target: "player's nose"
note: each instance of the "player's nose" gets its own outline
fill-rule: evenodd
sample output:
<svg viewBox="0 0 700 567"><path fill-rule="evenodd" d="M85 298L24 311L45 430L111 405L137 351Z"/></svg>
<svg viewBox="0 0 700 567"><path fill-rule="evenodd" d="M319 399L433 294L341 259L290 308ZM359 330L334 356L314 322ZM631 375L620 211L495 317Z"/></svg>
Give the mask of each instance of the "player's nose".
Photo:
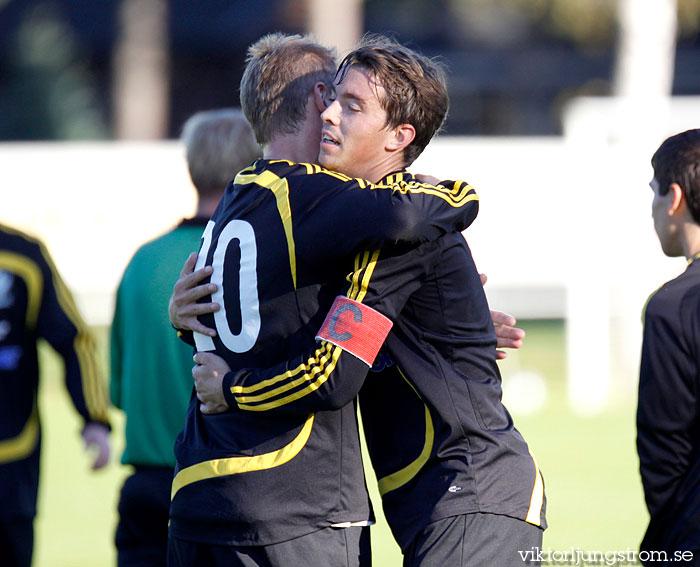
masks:
<svg viewBox="0 0 700 567"><path fill-rule="evenodd" d="M321 115L322 120L327 123L336 125L338 122L338 120L340 105L337 100L335 100L329 104L329 105L323 112Z"/></svg>

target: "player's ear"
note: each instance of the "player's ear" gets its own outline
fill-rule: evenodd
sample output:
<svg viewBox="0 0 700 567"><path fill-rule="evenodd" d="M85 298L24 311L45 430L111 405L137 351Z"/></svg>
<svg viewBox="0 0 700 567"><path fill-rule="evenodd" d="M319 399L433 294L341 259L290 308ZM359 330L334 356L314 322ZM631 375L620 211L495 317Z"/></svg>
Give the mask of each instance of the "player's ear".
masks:
<svg viewBox="0 0 700 567"><path fill-rule="evenodd" d="M674 182L669 185L669 194L670 200L667 213L668 212L669 216L675 216L684 213L687 209L687 205L684 193L680 185Z"/></svg>
<svg viewBox="0 0 700 567"><path fill-rule="evenodd" d="M314 102L319 112L322 113L327 107L330 103L330 99L332 98L332 94L327 86L323 82L318 82L314 87Z"/></svg>
<svg viewBox="0 0 700 567"><path fill-rule="evenodd" d="M410 124L402 124L392 129L392 134L386 144L386 150L391 151L403 150L409 145L410 145L415 138L416 133L414 127Z"/></svg>

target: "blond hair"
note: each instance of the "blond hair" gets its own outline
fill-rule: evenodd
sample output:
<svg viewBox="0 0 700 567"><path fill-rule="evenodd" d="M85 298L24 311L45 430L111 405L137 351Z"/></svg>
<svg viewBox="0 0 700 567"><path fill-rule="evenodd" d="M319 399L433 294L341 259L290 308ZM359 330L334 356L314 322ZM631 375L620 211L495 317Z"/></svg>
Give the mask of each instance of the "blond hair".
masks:
<svg viewBox="0 0 700 567"><path fill-rule="evenodd" d="M310 35L288 35L277 33L264 36L249 47L245 68L240 87L240 98L241 106L252 127L258 142L264 145L277 133L294 133L304 118L309 96L318 82L324 83L328 89L332 89L336 66L335 51L321 45Z"/></svg>

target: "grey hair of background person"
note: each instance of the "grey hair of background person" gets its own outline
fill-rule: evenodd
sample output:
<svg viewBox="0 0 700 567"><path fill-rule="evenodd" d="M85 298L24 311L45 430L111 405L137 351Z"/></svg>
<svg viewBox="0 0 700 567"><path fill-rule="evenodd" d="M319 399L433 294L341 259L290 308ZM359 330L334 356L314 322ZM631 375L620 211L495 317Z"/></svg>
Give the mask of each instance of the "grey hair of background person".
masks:
<svg viewBox="0 0 700 567"><path fill-rule="evenodd" d="M181 139L185 146L187 163L191 179L200 196L208 196L222 192L238 172L256 159L262 156L262 149L256 141L251 127L240 109L227 108L194 113L183 125Z"/></svg>

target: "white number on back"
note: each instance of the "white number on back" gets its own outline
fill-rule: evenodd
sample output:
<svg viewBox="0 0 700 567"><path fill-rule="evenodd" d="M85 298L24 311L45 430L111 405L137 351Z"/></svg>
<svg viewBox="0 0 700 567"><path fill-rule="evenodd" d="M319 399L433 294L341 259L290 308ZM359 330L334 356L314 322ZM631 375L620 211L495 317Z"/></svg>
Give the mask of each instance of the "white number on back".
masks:
<svg viewBox="0 0 700 567"><path fill-rule="evenodd" d="M213 256L213 272L211 280L218 288L212 296L212 300L220 305L220 310L214 314L217 333L226 348L233 352L240 353L249 351L254 345L258 337L261 325L257 284L257 249L254 231L250 223L242 220L232 220L225 227L219 236ZM239 334L233 334L228 324L223 285L226 270L233 267L224 265L225 256L229 246L236 239L240 248L239 285L238 295L241 318L241 329ZM204 266L211 244L214 221L209 221L203 234L203 242L195 268L197 270ZM215 349L213 339L199 333L194 333L197 351L211 351Z"/></svg>

